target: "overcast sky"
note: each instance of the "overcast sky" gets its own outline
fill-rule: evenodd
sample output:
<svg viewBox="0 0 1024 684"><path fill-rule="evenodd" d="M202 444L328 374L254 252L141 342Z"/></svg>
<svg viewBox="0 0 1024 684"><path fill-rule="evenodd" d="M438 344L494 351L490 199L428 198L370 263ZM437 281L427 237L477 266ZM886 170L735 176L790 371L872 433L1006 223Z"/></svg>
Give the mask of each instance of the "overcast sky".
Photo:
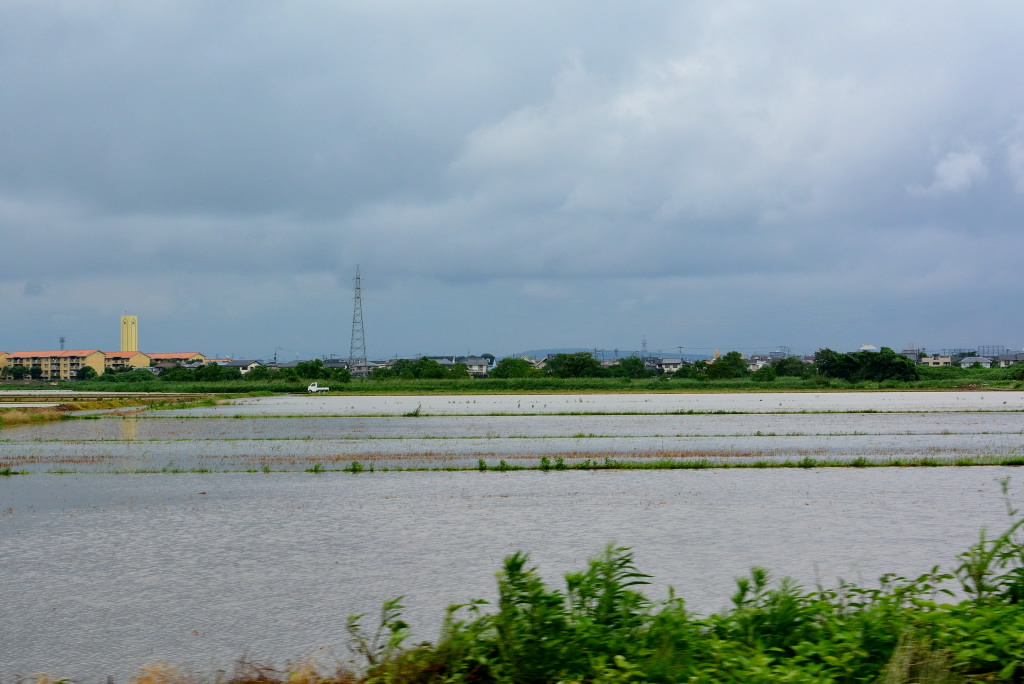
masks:
<svg viewBox="0 0 1024 684"><path fill-rule="evenodd" d="M1024 346L1022 285L1024 281L1024 4L1017 2L664 2L419 0L161 1L4 0L0 10L0 351L69 348L118 349L120 314L137 314L142 351L196 351L218 356L305 358L349 354L355 267L361 267L366 344L370 358L420 354L510 354L534 348L589 347L683 352L854 349L863 344L925 347Z"/></svg>

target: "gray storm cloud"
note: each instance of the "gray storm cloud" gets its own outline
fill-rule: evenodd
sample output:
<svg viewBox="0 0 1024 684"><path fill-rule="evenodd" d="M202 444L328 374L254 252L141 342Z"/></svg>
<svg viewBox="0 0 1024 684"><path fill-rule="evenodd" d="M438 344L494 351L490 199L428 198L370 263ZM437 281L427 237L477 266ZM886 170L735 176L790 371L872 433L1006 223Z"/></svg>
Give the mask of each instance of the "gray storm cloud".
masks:
<svg viewBox="0 0 1024 684"><path fill-rule="evenodd" d="M47 347L64 330L109 347L108 317L132 308L171 346L231 348L264 356L279 343L326 354L344 347L353 267L364 269L370 355L472 344L503 354L539 345L633 346L642 333L670 348L692 340L724 347L754 340L812 350L822 345L1023 343L1021 329L1006 313L1021 282L1015 259L1024 192L1024 96L1012 71L1022 51L1015 32L1024 10L1010 2L936 9L931 4L837 3L647 3L641 8L612 3L328 3L310 1L118 5L12 2L0 9L0 229L4 238L0 289L13 322L0 348Z"/></svg>

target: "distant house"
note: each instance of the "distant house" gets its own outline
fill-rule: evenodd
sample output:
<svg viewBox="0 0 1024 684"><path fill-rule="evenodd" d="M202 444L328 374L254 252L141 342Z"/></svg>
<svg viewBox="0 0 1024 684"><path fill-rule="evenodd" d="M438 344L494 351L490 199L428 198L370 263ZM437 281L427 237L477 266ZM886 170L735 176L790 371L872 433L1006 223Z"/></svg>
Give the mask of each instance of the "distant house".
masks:
<svg viewBox="0 0 1024 684"><path fill-rule="evenodd" d="M469 375L477 377L484 377L487 375L489 367L489 360L484 357L463 357L460 362L466 365Z"/></svg>
<svg viewBox="0 0 1024 684"><path fill-rule="evenodd" d="M333 370L339 370L343 369L347 370L349 366L349 362L347 359L333 358L326 359L322 361L325 368Z"/></svg>
<svg viewBox="0 0 1024 684"><path fill-rule="evenodd" d="M911 360L916 362L920 360L921 356L921 351L912 344L898 353L903 356Z"/></svg>
<svg viewBox="0 0 1024 684"><path fill-rule="evenodd" d="M1013 365L1016 363L1024 361L1024 352L1019 352L1015 353L1009 353L1000 355L996 360L997 366L1005 368Z"/></svg>
<svg viewBox="0 0 1024 684"><path fill-rule="evenodd" d="M546 358L542 359L538 359L526 356L522 356L518 357L525 361L531 364L535 369L539 370L543 370L546 366L548 359Z"/></svg>
<svg viewBox="0 0 1024 684"><path fill-rule="evenodd" d="M936 353L937 354L926 355L921 357L919 363L921 365L932 367L937 367L952 366L952 357L948 356L944 356Z"/></svg>
<svg viewBox="0 0 1024 684"><path fill-rule="evenodd" d="M222 364L224 367L231 368L237 368L243 376L250 371L258 366L262 365L258 360L248 359L241 359L239 360L232 360Z"/></svg>
<svg viewBox="0 0 1024 684"><path fill-rule="evenodd" d="M672 374L679 370L682 366L682 358L661 358L657 360L656 366L658 372L664 374Z"/></svg>
<svg viewBox="0 0 1024 684"><path fill-rule="evenodd" d="M759 370L763 367L772 363L773 359L771 356L762 354L756 354L746 358L749 370L753 372Z"/></svg>
<svg viewBox="0 0 1024 684"><path fill-rule="evenodd" d="M976 356L971 357L965 357L960 360L959 364L961 368L968 368L972 367L976 364L978 364L983 368L990 368L992 360L986 357Z"/></svg>

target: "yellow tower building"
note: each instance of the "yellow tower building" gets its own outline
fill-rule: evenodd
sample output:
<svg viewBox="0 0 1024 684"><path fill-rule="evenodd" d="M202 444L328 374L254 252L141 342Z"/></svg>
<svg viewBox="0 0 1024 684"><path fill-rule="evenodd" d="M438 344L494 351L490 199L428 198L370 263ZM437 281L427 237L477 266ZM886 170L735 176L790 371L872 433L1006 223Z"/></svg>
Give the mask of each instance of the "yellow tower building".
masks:
<svg viewBox="0 0 1024 684"><path fill-rule="evenodd" d="M131 351L138 351L138 316L130 315L121 316L121 340L120 351L124 352Z"/></svg>

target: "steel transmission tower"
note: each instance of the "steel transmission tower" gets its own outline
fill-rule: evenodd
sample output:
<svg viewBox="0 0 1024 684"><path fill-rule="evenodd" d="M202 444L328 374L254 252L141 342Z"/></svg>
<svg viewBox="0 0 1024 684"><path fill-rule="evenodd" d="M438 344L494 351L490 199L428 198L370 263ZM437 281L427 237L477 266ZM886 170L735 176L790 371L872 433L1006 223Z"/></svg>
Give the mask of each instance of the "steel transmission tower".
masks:
<svg viewBox="0 0 1024 684"><path fill-rule="evenodd" d="M367 364L365 339L361 298L361 279L358 264L354 280L354 299L349 364L349 369L353 376L364 376L368 373Z"/></svg>

